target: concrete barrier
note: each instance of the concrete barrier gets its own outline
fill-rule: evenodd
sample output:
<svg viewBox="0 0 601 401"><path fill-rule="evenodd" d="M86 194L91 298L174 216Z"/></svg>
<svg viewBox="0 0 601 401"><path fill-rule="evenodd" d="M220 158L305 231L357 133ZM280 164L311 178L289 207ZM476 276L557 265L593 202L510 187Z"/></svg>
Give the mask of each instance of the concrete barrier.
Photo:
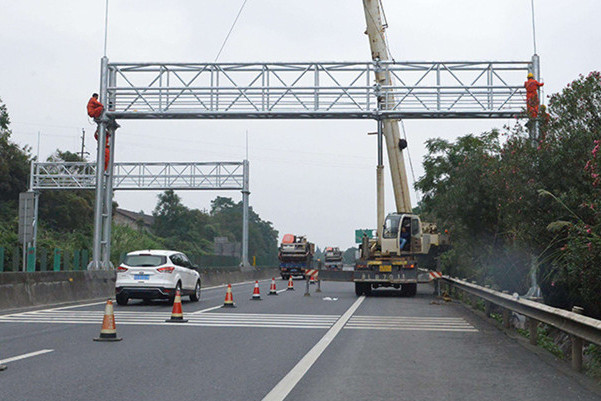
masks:
<svg viewBox="0 0 601 401"><path fill-rule="evenodd" d="M201 281L203 287L220 285L225 284L253 280L260 280L275 277L279 277L279 269L273 268L264 268L256 270L248 271L224 270L213 269L207 270L201 270Z"/></svg>
<svg viewBox="0 0 601 401"><path fill-rule="evenodd" d="M43 305L53 305L93 300L105 299L114 296L116 275L116 271L61 271L59 272L12 272L0 273L0 310L14 309L32 307ZM203 287L253 280L259 280L273 277L279 275L279 270L264 268L259 270L246 271L213 269L207 270L201 270L201 279Z"/></svg>

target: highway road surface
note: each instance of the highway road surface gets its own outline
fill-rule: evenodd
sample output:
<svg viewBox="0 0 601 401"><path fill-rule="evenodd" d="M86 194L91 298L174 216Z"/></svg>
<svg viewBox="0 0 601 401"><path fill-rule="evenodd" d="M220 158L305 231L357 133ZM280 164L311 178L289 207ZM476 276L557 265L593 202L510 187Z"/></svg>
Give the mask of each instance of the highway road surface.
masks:
<svg viewBox="0 0 601 401"><path fill-rule="evenodd" d="M438 302L432 295L432 286L422 285L415 298L399 298L394 291L381 291L370 297L356 297L352 283L323 282L321 295L311 285L311 297L304 297L304 281L295 281L295 291L286 291L285 281L277 280L279 296L267 296L270 281L260 281L262 301L250 301L253 283L234 284L233 291L237 309L220 309L225 295L224 286L203 289L200 303L183 302L185 324L171 324L163 322L170 316L171 306L164 302L143 303L135 301L126 306L115 306L117 333L124 341L109 343L91 341L99 335L104 307L102 303L0 315L0 362L9 368L0 373L0 400L219 400L347 401L352 400L546 400L598 400L599 394L549 358L532 352L459 304Z"/></svg>

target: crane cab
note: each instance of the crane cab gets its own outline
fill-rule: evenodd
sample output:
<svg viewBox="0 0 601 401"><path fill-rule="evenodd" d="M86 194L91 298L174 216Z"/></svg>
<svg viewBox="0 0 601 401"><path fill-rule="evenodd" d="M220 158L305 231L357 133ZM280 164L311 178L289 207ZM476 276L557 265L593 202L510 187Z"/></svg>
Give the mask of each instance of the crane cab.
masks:
<svg viewBox="0 0 601 401"><path fill-rule="evenodd" d="M382 232L381 247L381 251L382 255L391 256L397 256L422 253L422 238L421 223L419 217L413 214L397 213L392 213L387 215Z"/></svg>

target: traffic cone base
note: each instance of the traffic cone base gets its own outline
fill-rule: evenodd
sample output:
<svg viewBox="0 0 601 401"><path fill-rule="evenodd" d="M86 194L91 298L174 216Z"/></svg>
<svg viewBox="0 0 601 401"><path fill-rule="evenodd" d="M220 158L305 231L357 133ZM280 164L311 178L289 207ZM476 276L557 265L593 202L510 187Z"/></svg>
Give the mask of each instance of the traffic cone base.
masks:
<svg viewBox="0 0 601 401"><path fill-rule="evenodd" d="M233 296L231 288L231 284L228 284L227 291L226 289L226 294L224 302L223 308L234 308L236 307L233 300Z"/></svg>
<svg viewBox="0 0 601 401"><path fill-rule="evenodd" d="M179 292L179 289L176 293L175 298L173 303L173 307L171 317L170 319L165 320L165 322L172 323L185 323L189 320L183 319L183 315L180 290Z"/></svg>
<svg viewBox="0 0 601 401"><path fill-rule="evenodd" d="M109 299L106 304L101 331L99 337L92 340L96 341L105 342L111 342L120 341L123 339L117 337L114 313L112 301Z"/></svg>
<svg viewBox="0 0 601 401"><path fill-rule="evenodd" d="M269 291L268 295L278 295L276 287L275 278L272 278L272 280L270 288L270 293Z"/></svg>
<svg viewBox="0 0 601 401"><path fill-rule="evenodd" d="M252 295L251 300L261 300L260 293L259 284L258 286L258 281L255 281L255 285L253 290L253 294Z"/></svg>
<svg viewBox="0 0 601 401"><path fill-rule="evenodd" d="M5 365L0 365L0 371L6 370L7 368L7 366Z"/></svg>

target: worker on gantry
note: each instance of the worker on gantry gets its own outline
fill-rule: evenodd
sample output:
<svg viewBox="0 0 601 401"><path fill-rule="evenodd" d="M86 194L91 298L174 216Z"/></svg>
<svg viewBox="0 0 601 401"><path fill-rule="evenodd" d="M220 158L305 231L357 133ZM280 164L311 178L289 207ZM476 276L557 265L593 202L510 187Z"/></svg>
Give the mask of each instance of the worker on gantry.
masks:
<svg viewBox="0 0 601 401"><path fill-rule="evenodd" d="M538 89L545 84L541 83L534 79L533 73L528 73L527 80L524 84L527 94L527 111L529 118L534 119L538 118L539 104Z"/></svg>
<svg viewBox="0 0 601 401"><path fill-rule="evenodd" d="M95 119L97 123L104 109L104 107L102 103L98 101L98 93L93 93L87 104L87 111L89 116ZM105 139L104 166L104 170L107 170L110 158L110 148L109 143L110 133L107 129ZM94 138L98 141L98 128L94 134Z"/></svg>
<svg viewBox="0 0 601 401"><path fill-rule="evenodd" d="M95 119L98 119L101 115L104 109L104 108L103 104L98 101L98 95L97 93L93 93L91 98L89 100L87 106L87 112L89 116Z"/></svg>

